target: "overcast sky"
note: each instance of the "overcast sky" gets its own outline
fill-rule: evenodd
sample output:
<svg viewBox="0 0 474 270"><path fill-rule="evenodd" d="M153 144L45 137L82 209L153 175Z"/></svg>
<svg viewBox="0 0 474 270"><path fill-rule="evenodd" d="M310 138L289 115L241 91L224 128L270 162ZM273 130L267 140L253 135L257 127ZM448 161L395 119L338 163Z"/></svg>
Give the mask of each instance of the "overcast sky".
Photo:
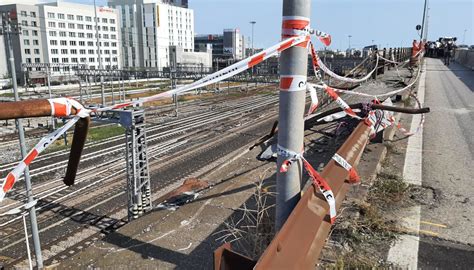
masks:
<svg viewBox="0 0 474 270"><path fill-rule="evenodd" d="M351 47L362 47L374 43L383 47L409 46L412 40L418 36L415 26L421 23L423 11L424 0L312 0L311 24L313 28L330 33L333 41L331 48L338 49L347 49L349 40L348 35L352 35L351 42ZM254 39L255 37L255 47L268 47L279 41L281 26L282 0L189 0L190 6L195 11L195 33L200 34L209 34L222 33L223 28L239 28L247 38L251 36L251 30L250 21L256 21ZM462 44L465 29L465 44L474 44L474 0L429 0L428 40L435 40L442 36L458 36L458 44ZM94 0L67 0L72 2L87 3L91 4ZM97 0L98 4L105 5L107 1Z"/></svg>

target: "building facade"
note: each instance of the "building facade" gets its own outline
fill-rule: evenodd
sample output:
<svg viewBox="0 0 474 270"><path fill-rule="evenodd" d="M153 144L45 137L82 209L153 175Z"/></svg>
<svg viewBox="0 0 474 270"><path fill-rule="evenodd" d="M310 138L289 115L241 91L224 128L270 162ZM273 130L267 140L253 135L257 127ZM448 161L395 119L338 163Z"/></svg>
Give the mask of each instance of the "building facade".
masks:
<svg viewBox="0 0 474 270"><path fill-rule="evenodd" d="M120 45L119 47L120 36L118 20L118 16L115 10L110 8L97 7L95 11L94 6L59 1L52 3L29 5L17 4L0 6L0 12L5 11L12 13L13 23L18 23L21 27L21 35L12 35L12 43L14 50L16 70L19 78L25 77L21 66L22 63L86 64L91 68L98 69L101 60L102 68L121 68ZM68 67L60 68L55 66L52 70L53 77L65 73L74 73ZM95 17L97 13L99 41L97 42ZM40 71L40 68L28 68L28 71ZM99 42L100 52L100 59L97 43Z"/></svg>
<svg viewBox="0 0 474 270"><path fill-rule="evenodd" d="M184 52L193 52L194 48L194 14L193 10L187 8L187 1L144 0L109 0L108 5L118 11L121 30L121 43L123 55L123 64L124 68L133 69L147 69L160 70L169 66L170 60L170 46L178 46L183 48Z"/></svg>
<svg viewBox="0 0 474 270"><path fill-rule="evenodd" d="M65 2L58 2L56 3L39 5L39 10L41 15L41 24L45 26L46 31L42 31L43 47L45 58L45 62L51 63L74 64L86 64L93 69L97 69L101 66L106 69L116 69L121 68L120 55L120 45L119 47L120 36L117 12L113 9L104 7L97 7L95 11L92 5L84 5ZM67 67L62 68L54 67L52 72L57 72L70 71ZM96 32L96 24L97 26L99 38L97 39ZM99 41L100 55L100 60L97 43ZM95 20L97 13L97 25Z"/></svg>
<svg viewBox="0 0 474 270"><path fill-rule="evenodd" d="M200 51L204 49L209 45L213 46L212 47L213 53L213 58L226 59L240 60L245 58L245 47L244 36L241 34L239 29L225 29L222 34L197 35L194 37L195 47L195 51Z"/></svg>
<svg viewBox="0 0 474 270"><path fill-rule="evenodd" d="M22 63L39 63L44 62L44 55L42 47L43 42L41 32L45 30L41 27L40 19L41 15L38 6L33 5L15 4L5 5L0 6L0 13L9 12L11 24L20 26L21 30L19 33L10 35L13 52L15 59L15 69L17 74L17 78L21 81L24 81L24 73L22 67ZM4 45L4 51L8 50L6 39ZM11 73L10 67L8 65L8 73Z"/></svg>

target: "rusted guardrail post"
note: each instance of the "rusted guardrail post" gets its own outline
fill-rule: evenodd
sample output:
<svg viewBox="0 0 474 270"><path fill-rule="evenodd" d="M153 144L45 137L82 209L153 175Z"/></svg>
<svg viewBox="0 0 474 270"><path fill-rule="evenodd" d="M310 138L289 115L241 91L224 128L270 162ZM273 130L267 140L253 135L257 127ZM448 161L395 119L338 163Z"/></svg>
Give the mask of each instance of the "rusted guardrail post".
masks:
<svg viewBox="0 0 474 270"><path fill-rule="evenodd" d="M283 149L287 149L293 152L299 153L303 150L304 127L304 111L308 61L307 42L306 42L283 51L280 57L280 65L279 124L278 143ZM300 199L302 176L302 163L298 162L285 173L280 173L277 168L276 199L276 230L280 229ZM310 21L310 0L283 0L282 39L294 36L301 35L302 30L308 29ZM278 169L287 157L279 154L277 161L277 167Z"/></svg>

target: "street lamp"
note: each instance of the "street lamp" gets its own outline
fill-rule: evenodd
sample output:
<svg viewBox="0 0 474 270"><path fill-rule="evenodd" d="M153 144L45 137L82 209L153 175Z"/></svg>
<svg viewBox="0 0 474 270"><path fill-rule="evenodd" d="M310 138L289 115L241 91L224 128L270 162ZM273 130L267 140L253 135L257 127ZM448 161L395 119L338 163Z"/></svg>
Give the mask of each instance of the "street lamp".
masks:
<svg viewBox="0 0 474 270"><path fill-rule="evenodd" d="M28 234L26 222L26 215L28 214L28 210L33 207L37 204L37 200L34 200L22 206L15 208L11 209L8 211L2 214L0 214L0 218L1 216L5 216L16 215L22 213L22 216L25 234L25 241L27 249L27 253L29 264L29 269L32 270L33 268L31 256L31 253L29 245Z"/></svg>
<svg viewBox="0 0 474 270"><path fill-rule="evenodd" d="M255 54L254 53L254 26L256 23L256 21L252 21L248 22L252 25L252 35L251 48L252 46L251 51L251 55Z"/></svg>
<svg viewBox="0 0 474 270"><path fill-rule="evenodd" d="M348 47L349 51L350 56L351 54L351 39L352 35L348 35L349 43L349 49Z"/></svg>

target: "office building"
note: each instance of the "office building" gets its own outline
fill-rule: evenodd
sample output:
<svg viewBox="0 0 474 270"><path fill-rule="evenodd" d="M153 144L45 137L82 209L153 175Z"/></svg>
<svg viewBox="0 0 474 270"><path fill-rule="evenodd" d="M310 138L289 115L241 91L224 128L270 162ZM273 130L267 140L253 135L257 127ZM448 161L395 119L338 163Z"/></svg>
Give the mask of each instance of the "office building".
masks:
<svg viewBox="0 0 474 270"><path fill-rule="evenodd" d="M245 58L245 47L244 36L241 34L239 29L225 29L222 34L197 35L194 37L195 47L195 51L200 51L204 49L209 45L213 46L212 47L213 53L213 58L226 59L240 60Z"/></svg>
<svg viewBox="0 0 474 270"><path fill-rule="evenodd" d="M187 8L187 1L143 0L109 0L108 5L116 9L119 15L119 20L121 31L121 43L123 55L123 62L124 68L135 69L160 70L169 66L170 60L170 46L177 46L183 48L184 52L193 52L194 48L194 14L193 10Z"/></svg>

